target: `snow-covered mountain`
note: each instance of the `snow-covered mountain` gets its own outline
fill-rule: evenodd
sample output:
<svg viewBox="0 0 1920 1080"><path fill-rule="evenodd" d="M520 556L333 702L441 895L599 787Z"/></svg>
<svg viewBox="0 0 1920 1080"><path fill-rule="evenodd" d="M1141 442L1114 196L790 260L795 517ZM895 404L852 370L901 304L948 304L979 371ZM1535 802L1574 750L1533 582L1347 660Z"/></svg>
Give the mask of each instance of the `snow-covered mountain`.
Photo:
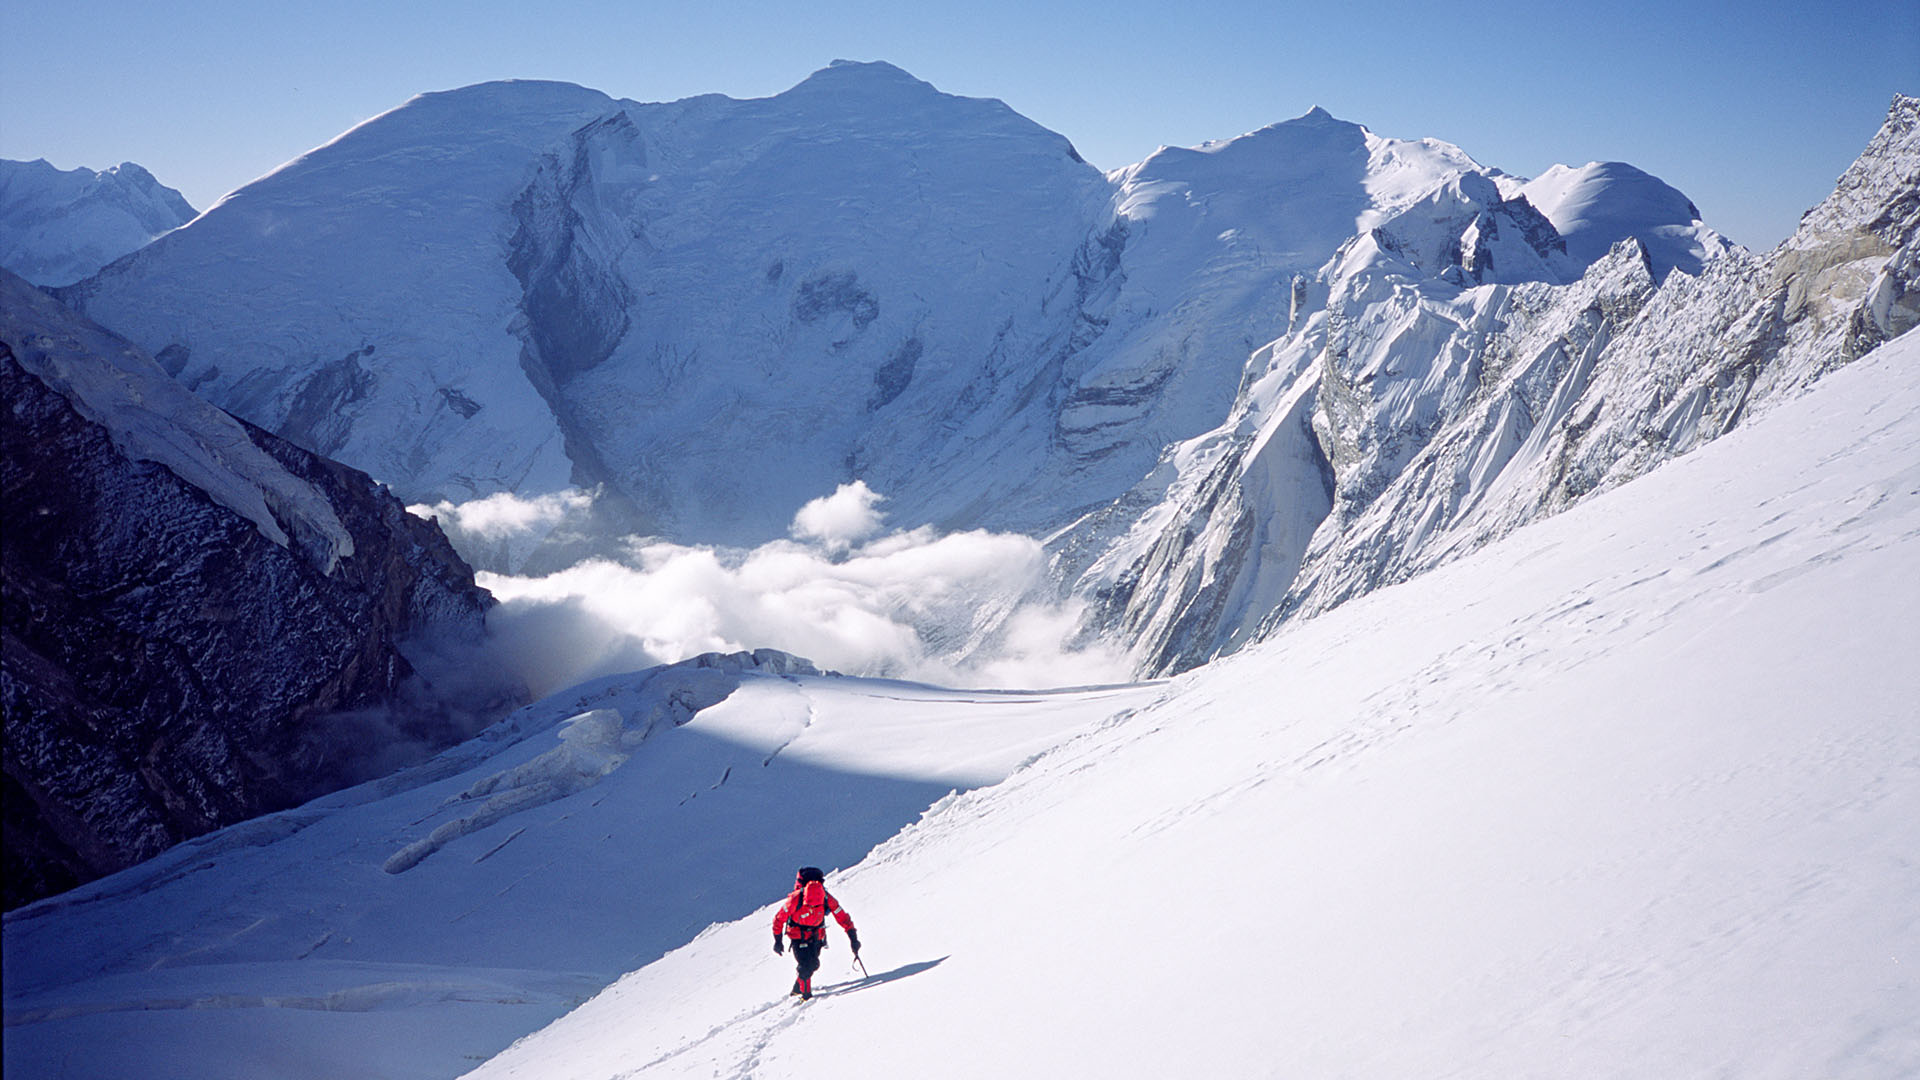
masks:
<svg viewBox="0 0 1920 1080"><path fill-rule="evenodd" d="M100 172L84 168L61 170L43 159L27 162L0 159L0 266L42 286L66 286L97 273L104 266L193 219L197 213L177 191L161 184L146 170L130 161Z"/></svg>
<svg viewBox="0 0 1920 1080"><path fill-rule="evenodd" d="M1285 618L1323 611L1381 585L1406 579L1705 444L1920 320L1920 99L1900 97L1863 155L1779 249L1761 257L1727 246L1695 221L1683 195L1619 164L1556 171L1514 189L1564 232L1566 258L1603 253L1575 279L1555 278L1562 252L1548 243L1538 261L1493 254L1490 269L1521 267L1520 281L1475 275L1467 246L1434 241L1430 223L1460 218L1453 194L1485 181L1468 173L1425 203L1347 242L1300 292L1326 300L1297 308L1289 332L1253 352L1228 419L1208 434L1168 448L1159 468L1126 496L1053 542L1062 570L1096 606L1087 626L1135 648L1146 672L1179 671L1241 646Z"/></svg>
<svg viewBox="0 0 1920 1080"><path fill-rule="evenodd" d="M0 689L5 708L6 833L4 899L9 907L128 866L193 836L344 786L467 737L489 704L469 677L458 702L430 693L404 651L479 638L487 597L435 527L410 515L365 475L302 451L199 400L137 348L80 318L16 275L0 270L0 379L9 416L0 432L0 516L4 516L4 652Z"/></svg>
<svg viewBox="0 0 1920 1080"><path fill-rule="evenodd" d="M1909 333L1694 453L1408 582L1382 589L1163 685L1042 694L963 693L818 675L780 655L720 657L576 687L412 771L204 838L139 867L6 916L6 1059L9 1075L192 1077L780 1077L1261 1075L1906 1076L1920 1058L1920 988L1907 969L1920 944L1912 822L1920 819L1913 612L1920 603L1920 337ZM841 940L826 953L826 994L801 1007L784 1000L791 967L768 951L770 908L800 863L820 863L860 926L869 978L850 971Z"/></svg>
<svg viewBox="0 0 1920 1080"><path fill-rule="evenodd" d="M1567 253L1582 265L1599 261L1618 240L1631 236L1640 241L1656 280L1663 281L1675 267L1697 277L1711 259L1727 252L1732 245L1700 222L1700 212L1683 194L1641 170L1622 162L1592 162L1578 169L1558 164L1530 181L1503 185L1510 193L1522 196L1550 221L1565 242Z"/></svg>
<svg viewBox="0 0 1920 1080"><path fill-rule="evenodd" d="M1154 467L1163 447L1214 429L1233 406L1249 352L1289 329L1289 315L1321 304L1311 278L1356 232L1379 236L1425 272L1468 282L1573 279L1596 251L1634 230L1701 228L1672 222L1685 196L1607 166L1552 180L1555 206L1581 243L1572 252L1510 178L1440 141L1386 139L1320 111L1225 142L1162 152L1103 178L1061 138L992 101L949 96L887 64L836 63L781 95L743 102L713 95L657 105L627 102L561 83L497 83L419 97L237 192L197 221L68 293L94 317L134 337L212 401L301 444L368 470L414 502L601 486L617 528L687 542L749 544L780 536L800 506L856 479L885 495L896 523L1048 533L1114 500Z"/></svg>

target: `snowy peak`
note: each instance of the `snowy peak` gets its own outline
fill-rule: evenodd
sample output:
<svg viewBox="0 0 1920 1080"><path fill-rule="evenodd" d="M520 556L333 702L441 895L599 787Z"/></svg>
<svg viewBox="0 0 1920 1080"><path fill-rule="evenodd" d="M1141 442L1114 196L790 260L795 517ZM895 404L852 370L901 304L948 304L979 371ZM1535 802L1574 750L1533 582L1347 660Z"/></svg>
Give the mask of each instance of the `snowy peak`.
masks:
<svg viewBox="0 0 1920 1080"><path fill-rule="evenodd" d="M1578 169L1559 164L1521 187L1524 195L1552 220L1566 224L1565 236L1582 224L1595 224L1624 217L1618 204L1630 203L1636 211L1638 224L1691 224L1699 219L1698 210L1685 195L1650 174L1624 162L1590 162Z"/></svg>
<svg viewBox="0 0 1920 1080"><path fill-rule="evenodd" d="M942 94L933 85L888 62L835 59L828 66L813 73L789 91L818 91L839 94L851 92L857 94L902 93L921 94Z"/></svg>
<svg viewBox="0 0 1920 1080"><path fill-rule="evenodd" d="M1366 161L1366 131L1360 125L1338 120L1318 106L1303 116L1264 127L1231 139L1210 141L1195 147L1162 147L1134 166L1120 171L1122 182L1145 184L1179 180L1207 187L1224 187L1238 182L1271 183L1302 180L1337 180L1344 172L1357 174L1356 161Z"/></svg>
<svg viewBox="0 0 1920 1080"><path fill-rule="evenodd" d="M836 60L790 89L772 97L735 103L723 97L711 100L731 106L738 116L774 120L798 130L832 128L832 138L865 141L884 137L905 138L914 143L964 133L970 138L1038 138L1054 151L1069 155L1075 163L1084 164L1067 139L1019 114L999 100L949 94L895 66L881 61L866 62Z"/></svg>
<svg viewBox="0 0 1920 1080"><path fill-rule="evenodd" d="M1229 139L1189 148L1163 147L1138 164L1114 172L1116 214L1158 245L1180 245L1180 253L1167 252L1160 261L1177 264L1184 275L1210 260L1259 261L1263 269L1279 274L1312 272L1368 219L1379 217L1413 190L1424 192L1443 181L1459 166L1451 160L1385 158L1389 176L1382 176L1380 143L1362 126L1337 119L1318 107L1305 115Z"/></svg>
<svg viewBox="0 0 1920 1080"><path fill-rule="evenodd" d="M1466 172L1453 175L1433 191L1378 226L1342 260L1338 273L1351 281L1375 252L1405 260L1416 274L1433 277L1454 285L1540 281L1562 284L1577 278L1582 268L1568 257L1566 244L1550 222L1523 197L1503 198L1495 182L1482 173ZM1372 240L1372 251L1363 241Z"/></svg>
<svg viewBox="0 0 1920 1080"><path fill-rule="evenodd" d="M1662 280L1674 268L1698 277L1706 261L1723 253L1732 245L1700 222L1698 209L1683 193L1644 171L1623 162L1591 162L1577 169L1557 164L1541 176L1518 186L1518 193L1549 219L1564 239L1568 254L1583 266L1599 259L1615 244L1630 237L1638 239L1648 254L1656 279Z"/></svg>
<svg viewBox="0 0 1920 1080"><path fill-rule="evenodd" d="M162 226L169 219L183 223L192 219L198 213L178 191L163 185L146 169L133 162L124 162L100 174L103 182L107 177L122 183L128 190L149 197L151 202L144 205L156 206L167 213L163 216L151 219L151 223Z"/></svg>
<svg viewBox="0 0 1920 1080"><path fill-rule="evenodd" d="M0 265L41 286L70 285L98 271L101 267L195 218L196 212L177 191L160 184L146 169L129 161L101 172L83 168L62 171L43 159L28 162L0 161Z"/></svg>

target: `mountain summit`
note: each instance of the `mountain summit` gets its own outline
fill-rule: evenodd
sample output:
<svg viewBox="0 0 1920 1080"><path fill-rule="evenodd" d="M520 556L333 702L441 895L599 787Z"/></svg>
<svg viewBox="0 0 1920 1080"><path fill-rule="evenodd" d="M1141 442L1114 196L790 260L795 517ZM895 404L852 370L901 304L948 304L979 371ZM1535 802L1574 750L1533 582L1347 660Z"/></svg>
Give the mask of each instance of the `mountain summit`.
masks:
<svg viewBox="0 0 1920 1080"><path fill-rule="evenodd" d="M599 486L622 529L686 540L748 545L781 535L799 506L857 478L886 495L896 522L1047 533L1108 502L1152 468L1162 446L1207 431L1231 405L1248 349L1285 330L1296 288L1350 236L1398 214L1461 174L1496 175L1445 142L1383 139L1321 110L1220 144L1171 149L1103 178L1063 139L995 101L947 95L890 64L837 62L778 96L742 101L711 95L663 104L622 102L564 83L498 83L418 97L246 187L197 222L68 294L95 317L132 335L213 401L300 444L364 467L416 502Z"/></svg>

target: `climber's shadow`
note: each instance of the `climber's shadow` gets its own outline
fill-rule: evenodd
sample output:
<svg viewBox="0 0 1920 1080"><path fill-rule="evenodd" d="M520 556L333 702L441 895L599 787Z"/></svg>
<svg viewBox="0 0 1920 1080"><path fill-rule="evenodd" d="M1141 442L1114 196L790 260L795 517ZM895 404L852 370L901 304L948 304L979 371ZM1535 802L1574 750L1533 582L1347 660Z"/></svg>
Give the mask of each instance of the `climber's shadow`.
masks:
<svg viewBox="0 0 1920 1080"><path fill-rule="evenodd" d="M823 987L815 992L815 997L832 997L855 992L919 974L935 967L949 957L943 957L938 959L907 964L885 972L868 975L862 978Z"/></svg>

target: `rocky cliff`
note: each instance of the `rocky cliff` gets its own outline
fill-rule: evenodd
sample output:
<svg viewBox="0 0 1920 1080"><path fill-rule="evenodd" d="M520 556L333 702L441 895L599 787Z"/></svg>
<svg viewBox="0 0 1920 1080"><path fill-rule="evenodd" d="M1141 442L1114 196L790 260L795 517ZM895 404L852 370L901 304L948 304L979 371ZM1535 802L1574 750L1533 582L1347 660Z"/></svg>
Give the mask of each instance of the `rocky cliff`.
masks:
<svg viewBox="0 0 1920 1080"><path fill-rule="evenodd" d="M8 414L0 440L0 514L5 521L1 695L5 710L5 904L10 907L140 861L185 838L299 801L466 736L477 717L438 703L432 684L409 658L480 638L488 598L433 524L419 520L364 474L308 453L198 401L139 351L70 313L17 277L0 273L0 381Z"/></svg>

